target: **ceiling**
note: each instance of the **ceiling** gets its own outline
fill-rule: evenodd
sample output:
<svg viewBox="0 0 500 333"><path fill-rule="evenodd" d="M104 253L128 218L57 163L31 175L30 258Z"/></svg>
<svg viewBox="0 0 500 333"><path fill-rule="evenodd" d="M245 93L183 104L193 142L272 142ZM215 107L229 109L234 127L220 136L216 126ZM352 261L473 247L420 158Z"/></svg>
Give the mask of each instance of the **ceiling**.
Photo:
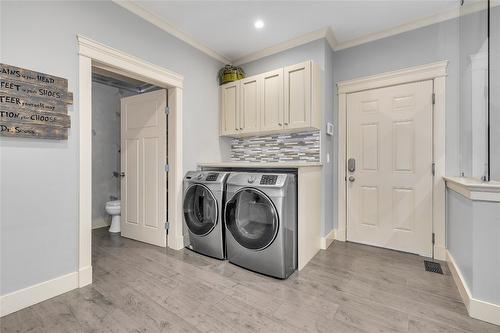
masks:
<svg viewBox="0 0 500 333"><path fill-rule="evenodd" d="M221 56L234 62L251 54L312 32L329 27L333 30L335 39L339 43L346 42L403 25L414 21L454 10L459 6L459 0L404 0L382 1L353 1L133 1L135 5L163 20L183 33ZM260 30L255 29L254 22L258 19L264 20L265 27Z"/></svg>

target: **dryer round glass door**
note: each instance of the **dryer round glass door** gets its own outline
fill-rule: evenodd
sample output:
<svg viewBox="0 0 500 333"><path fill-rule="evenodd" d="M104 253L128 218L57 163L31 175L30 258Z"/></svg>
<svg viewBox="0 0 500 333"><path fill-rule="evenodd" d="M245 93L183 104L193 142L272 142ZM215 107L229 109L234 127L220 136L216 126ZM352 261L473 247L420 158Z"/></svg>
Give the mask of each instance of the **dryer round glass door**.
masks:
<svg viewBox="0 0 500 333"><path fill-rule="evenodd" d="M236 241L242 246L248 249L257 250L261 250L269 246L273 241L276 236L279 226L279 218L275 206L271 201L263 192L250 188L244 188L237 192L226 204L225 219L227 228Z"/></svg>
<svg viewBox="0 0 500 333"><path fill-rule="evenodd" d="M199 236L203 236L211 232L217 223L218 217L217 201L211 191L203 185L195 184L188 188L185 195L183 206L185 222L190 231L194 234Z"/></svg>

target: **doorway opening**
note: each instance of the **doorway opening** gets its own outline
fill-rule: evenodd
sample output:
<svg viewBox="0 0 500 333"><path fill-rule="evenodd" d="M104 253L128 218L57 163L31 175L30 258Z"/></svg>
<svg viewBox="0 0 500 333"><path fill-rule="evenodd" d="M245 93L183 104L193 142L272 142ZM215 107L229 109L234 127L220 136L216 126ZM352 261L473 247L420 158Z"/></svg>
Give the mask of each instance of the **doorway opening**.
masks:
<svg viewBox="0 0 500 333"><path fill-rule="evenodd" d="M149 83L114 73L94 66L92 72L92 229L107 228L111 234L125 237L163 247L166 247L166 231L164 226L166 220L167 193L166 166L167 156L167 116L165 112L167 94L165 89Z"/></svg>
<svg viewBox="0 0 500 333"><path fill-rule="evenodd" d="M364 243L412 252L446 261L445 226L445 186L444 182L445 168L445 100L447 68L447 61L441 61L336 83L338 91L338 140L337 213L338 223L335 238L340 241L359 239ZM422 247L405 248L404 237L392 238L395 234L416 230L417 216L427 225L419 231ZM383 137L385 138L385 156L380 155L381 149L367 149ZM427 147L424 152L417 152L422 134L427 137ZM363 169L375 177L362 178L358 168ZM382 219L387 227L377 234L378 223ZM417 132L416 124L423 115L425 122ZM361 233L353 234L357 225L365 224ZM356 118L358 132L353 134L351 126ZM425 181L425 190L413 190ZM420 160L422 165L417 173L416 165ZM375 176L383 170L385 178ZM380 192L378 185L384 186L387 190ZM391 124L382 125L385 120L392 120ZM419 193L425 193L424 200L420 200ZM394 118L404 113L407 118ZM383 133L379 127L385 127L387 133ZM350 155L354 152L359 163ZM397 174L407 177L398 179ZM407 179L411 174L416 179ZM382 162L387 164L381 169ZM419 211L425 208L425 214ZM386 232L390 228L396 231ZM401 91L407 88L410 92ZM401 152L395 155L391 152Z"/></svg>
<svg viewBox="0 0 500 333"><path fill-rule="evenodd" d="M92 125L92 75L102 73L107 81L126 78L125 82L139 81L142 89L152 89L142 94L122 98L121 109L125 108L127 131L134 132L129 142L135 142L134 146L127 150L120 141L120 172L119 177L127 179L127 169L132 173L128 178L133 179L129 184L120 180L120 197L124 188L138 195L134 198L124 200L135 204L125 204L126 212L129 216L124 218L132 224L142 218L141 231L150 231L152 224L162 227L162 239L148 242L158 245L178 250L183 247L182 224L182 98L183 76L82 36L78 34L79 65L78 109L79 113L79 235L78 286L82 287L92 283L92 188L92 142L93 138ZM143 118L143 112L134 112L141 109L139 106L147 104L143 97L149 94L156 94L157 101L149 103L149 116ZM146 127L155 129L164 136L163 140L149 132L133 130ZM129 236L136 239L144 236L148 239L147 232L139 233L129 228ZM124 153L130 150L135 158L125 160L131 167L135 164L136 169L128 168L124 163ZM165 209L151 209L151 203L160 205L164 203ZM159 193L161 186L165 188L163 199ZM156 157L154 163L145 164L137 161L153 161ZM152 198L144 199L144 195L150 195L156 193ZM168 199L166 193L167 178L169 190ZM161 180L159 164L165 181ZM125 224L121 223L122 235ZM122 132L122 121L120 120L120 132ZM146 182L149 190L144 191ZM161 122L163 118L163 128L159 127ZM168 235L165 228L168 222ZM149 157L139 159L140 155ZM158 186L153 191L153 184ZM161 150L165 153L155 154ZM153 168L159 173L152 172ZM120 173L125 172L125 177Z"/></svg>

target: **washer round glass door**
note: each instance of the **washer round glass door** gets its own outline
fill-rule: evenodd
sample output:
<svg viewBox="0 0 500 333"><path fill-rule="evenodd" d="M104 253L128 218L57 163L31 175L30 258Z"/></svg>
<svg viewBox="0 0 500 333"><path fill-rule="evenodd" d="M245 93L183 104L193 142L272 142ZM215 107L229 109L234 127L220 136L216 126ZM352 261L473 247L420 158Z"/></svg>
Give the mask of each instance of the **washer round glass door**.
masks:
<svg viewBox="0 0 500 333"><path fill-rule="evenodd" d="M189 187L185 194L183 206L185 222L190 231L194 234L199 236L203 236L211 232L217 223L218 217L218 213L217 202L211 191L205 186L200 184L196 184Z"/></svg>
<svg viewBox="0 0 500 333"><path fill-rule="evenodd" d="M240 190L226 203L225 218L227 228L238 243L245 248L255 250L261 250L269 246L273 241L276 236L279 226L279 218L275 206L265 194L255 189L249 188L245 188Z"/></svg>

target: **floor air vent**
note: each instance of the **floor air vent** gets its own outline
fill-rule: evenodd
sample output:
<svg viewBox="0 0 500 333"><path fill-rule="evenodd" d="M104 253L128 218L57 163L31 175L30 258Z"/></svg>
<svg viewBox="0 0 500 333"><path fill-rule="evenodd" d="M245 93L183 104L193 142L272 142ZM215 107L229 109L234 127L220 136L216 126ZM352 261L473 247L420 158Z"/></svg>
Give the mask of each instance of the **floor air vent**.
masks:
<svg viewBox="0 0 500 333"><path fill-rule="evenodd" d="M428 261L424 261L425 269L426 271L441 274L443 274L443 272L440 264L435 262Z"/></svg>

